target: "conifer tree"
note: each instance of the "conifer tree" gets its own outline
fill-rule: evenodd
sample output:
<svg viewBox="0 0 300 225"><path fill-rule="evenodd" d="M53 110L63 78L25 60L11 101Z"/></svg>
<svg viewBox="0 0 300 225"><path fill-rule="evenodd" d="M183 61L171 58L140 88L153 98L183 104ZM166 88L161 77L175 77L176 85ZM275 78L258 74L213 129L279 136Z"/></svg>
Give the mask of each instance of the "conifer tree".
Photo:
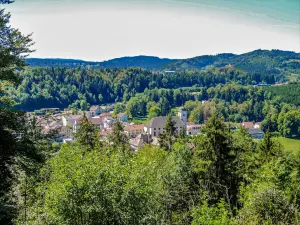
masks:
<svg viewBox="0 0 300 225"><path fill-rule="evenodd" d="M90 150L94 149L98 142L99 141L98 134L99 131L96 129L94 125L90 123L90 122L84 114L82 121L81 119L79 126L80 124L80 126L78 130L75 135L75 140L80 144L87 147Z"/></svg>
<svg viewBox="0 0 300 225"><path fill-rule="evenodd" d="M129 147L128 137L124 134L124 130L122 125L118 119L114 127L111 136L110 134L108 139L111 146L115 149L121 149L124 153Z"/></svg>
<svg viewBox="0 0 300 225"><path fill-rule="evenodd" d="M271 157L277 156L281 153L280 144L274 140L272 140L271 134L269 130L269 128L266 132L264 137L258 147L260 157L262 162L267 162L270 158Z"/></svg>
<svg viewBox="0 0 300 225"><path fill-rule="evenodd" d="M173 147L173 145L177 137L176 130L176 126L175 128L176 123L172 118L172 116L170 115L168 115L165 127L165 132L161 133L159 133L158 138L159 136L159 141L160 147L168 151L171 151Z"/></svg>

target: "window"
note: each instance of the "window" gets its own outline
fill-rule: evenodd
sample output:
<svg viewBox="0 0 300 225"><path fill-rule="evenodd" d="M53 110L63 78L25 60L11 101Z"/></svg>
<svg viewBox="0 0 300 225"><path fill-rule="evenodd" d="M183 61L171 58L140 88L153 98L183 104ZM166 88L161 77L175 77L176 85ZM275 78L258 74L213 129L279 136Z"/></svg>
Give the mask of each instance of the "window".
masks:
<svg viewBox="0 0 300 225"><path fill-rule="evenodd" d="M156 132L154 132L154 136L156 137Z"/></svg>

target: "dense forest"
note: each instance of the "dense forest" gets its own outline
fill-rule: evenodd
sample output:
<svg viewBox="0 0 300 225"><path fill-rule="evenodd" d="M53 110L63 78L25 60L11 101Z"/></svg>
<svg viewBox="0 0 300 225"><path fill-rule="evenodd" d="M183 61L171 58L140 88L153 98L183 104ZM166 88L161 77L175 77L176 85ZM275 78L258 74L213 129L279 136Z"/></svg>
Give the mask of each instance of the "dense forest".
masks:
<svg viewBox="0 0 300 225"><path fill-rule="evenodd" d="M221 54L214 56L201 56L193 58L175 61L175 62L171 64L166 66L167 69L179 70L194 69L203 69L209 66L222 67L226 65L230 65L234 67L247 72L251 74L262 74L275 76L274 77L276 81L283 81L288 80L288 76L297 75L296 77L290 77L291 80L295 80L299 79L300 69L300 54L295 52L275 50L270 51L264 50L258 50L240 55L226 54Z"/></svg>
<svg viewBox="0 0 300 225"><path fill-rule="evenodd" d="M109 103L119 101L127 101L138 93L143 93L146 89L165 88L172 89L184 87L211 87L218 84L235 83L243 85L263 83L274 84L274 75L250 74L231 67L215 68L211 68L207 70L179 71L175 73L158 73L148 70L139 68L117 69L91 69L85 67L70 69L57 67L47 68L36 67L34 68L27 68L18 74L23 80L16 90L12 88L8 92L14 97L16 101L20 103L19 108L26 110L32 110L44 107L53 107L66 108L72 104L76 105L99 104Z"/></svg>

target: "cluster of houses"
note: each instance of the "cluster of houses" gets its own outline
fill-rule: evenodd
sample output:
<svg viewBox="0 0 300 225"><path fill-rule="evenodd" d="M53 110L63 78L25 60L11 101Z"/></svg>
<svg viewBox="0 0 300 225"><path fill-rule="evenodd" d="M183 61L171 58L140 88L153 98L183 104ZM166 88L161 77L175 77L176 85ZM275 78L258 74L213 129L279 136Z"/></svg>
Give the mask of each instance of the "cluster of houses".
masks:
<svg viewBox="0 0 300 225"><path fill-rule="evenodd" d="M84 112L89 121L100 131L99 134L102 138L111 133L114 126L117 120L123 124L124 128L124 132L129 138L132 149L137 149L143 146L145 143L150 144L158 144L158 138L159 134L165 131L165 127L167 120L167 116L161 116L153 118L145 124L134 124L128 122L128 116L124 113L119 113L118 115L112 116L114 105L107 106L92 106L88 112ZM72 142L74 138L74 134L78 131L83 116L83 112L78 115L73 115L69 112L61 113L56 112L46 117L38 117L38 122L44 133L48 133L52 131L56 131L57 135L56 141L61 142ZM183 131L188 135L195 135L199 134L205 125L203 124L195 124L187 121L188 117L187 112L183 107L179 109L177 116L173 116L172 119L175 123L176 132L179 134ZM264 133L261 129L261 122L256 123L250 122L245 122L232 126L232 129L236 129L238 125L246 128L251 136L256 139L260 139L264 137Z"/></svg>
<svg viewBox="0 0 300 225"><path fill-rule="evenodd" d="M125 127L128 123L128 116L124 113L120 113L115 117L112 116L114 105L107 106L92 106L89 111L85 112L81 112L77 115L73 115L71 111L65 111L61 112L56 109L42 109L38 111L43 112L51 112L53 113L41 116L37 115L37 123L42 130L42 132L46 134L51 132L55 133L55 141L60 142L72 142L74 138L74 134L78 131L79 127L84 115L88 118L89 122L101 131L100 135L104 136L110 133L116 122L118 119Z"/></svg>

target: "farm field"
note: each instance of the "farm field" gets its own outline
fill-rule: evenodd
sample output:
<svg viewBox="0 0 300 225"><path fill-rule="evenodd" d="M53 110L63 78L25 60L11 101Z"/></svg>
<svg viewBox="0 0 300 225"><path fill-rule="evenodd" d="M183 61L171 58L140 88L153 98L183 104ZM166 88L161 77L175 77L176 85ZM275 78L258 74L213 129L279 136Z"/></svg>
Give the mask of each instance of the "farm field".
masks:
<svg viewBox="0 0 300 225"><path fill-rule="evenodd" d="M300 151L300 138L296 138L290 139L292 138L279 137L278 139L279 141L284 147L286 151L291 151L293 152Z"/></svg>

